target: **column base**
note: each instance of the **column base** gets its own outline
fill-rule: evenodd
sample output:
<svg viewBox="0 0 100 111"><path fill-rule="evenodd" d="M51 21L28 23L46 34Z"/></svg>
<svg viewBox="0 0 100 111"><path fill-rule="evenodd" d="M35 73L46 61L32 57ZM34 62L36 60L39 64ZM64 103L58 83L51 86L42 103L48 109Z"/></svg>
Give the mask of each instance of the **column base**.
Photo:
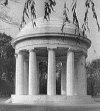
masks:
<svg viewBox="0 0 100 111"><path fill-rule="evenodd" d="M94 100L90 97L92 96L68 96L58 95L54 96L44 95L12 95L11 98L12 103L22 104L26 104L41 105L54 105L52 106L57 105L55 106L60 105L61 106L74 105L78 105L81 104L79 105L85 104L89 104L94 103Z"/></svg>

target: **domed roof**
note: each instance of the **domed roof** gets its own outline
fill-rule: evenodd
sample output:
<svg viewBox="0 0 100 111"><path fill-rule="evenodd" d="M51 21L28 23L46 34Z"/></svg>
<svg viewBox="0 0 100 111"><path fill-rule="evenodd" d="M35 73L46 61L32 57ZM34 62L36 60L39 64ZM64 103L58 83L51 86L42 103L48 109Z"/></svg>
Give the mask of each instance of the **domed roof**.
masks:
<svg viewBox="0 0 100 111"><path fill-rule="evenodd" d="M50 17L50 20L46 21L48 20L43 19L43 17L39 18L35 20L36 26L33 27L33 26L32 22L30 22L26 25L22 29L16 37L16 38L13 39L12 42L13 47L17 46L18 43L23 43L27 40L28 41L33 40L34 43L36 41L34 40L39 40L43 41L43 40L45 37L48 41L49 39L47 38L51 38L53 41L53 38L56 38L58 41L60 37L61 38L65 40L66 37L66 40L70 40L74 41L76 39L77 41L77 37L79 37L78 40L82 41L83 45L85 42L85 45L89 48L91 44L91 42L86 36L86 34L84 38L83 36L83 34L80 28L79 31L77 27L77 26L71 22L69 23L70 22L66 22L65 26L64 24L63 33L62 30L61 31L63 24L63 18L55 17ZM79 35L80 33L80 37Z"/></svg>
<svg viewBox="0 0 100 111"><path fill-rule="evenodd" d="M46 21L48 20L46 20L42 17L35 20L36 26L33 27L33 26L32 22L30 22L26 25L22 29L16 37L16 39L15 37L12 41L12 45L15 46L17 42L18 43L20 41L32 38L32 39L36 40L36 38L40 38L40 36L42 41L42 37L46 36L45 37L47 38L51 36L53 37L56 36L54 37L70 38L70 37L74 39L73 40L77 37L79 36L79 39L83 41L87 44L88 44L88 48L89 46L90 48L91 42L87 37L86 34L83 38L83 34L81 30L82 29L76 30L78 29L76 25L71 22L69 23L70 22L66 22L65 26L64 24L63 32L61 31L63 24L63 18L59 17L52 17L54 16L50 17L50 20ZM80 37L79 35L80 33Z"/></svg>
<svg viewBox="0 0 100 111"><path fill-rule="evenodd" d="M62 33L61 29L63 24L63 18L51 17L50 16L50 20L46 21L48 20L43 19L43 17L42 17L40 18L39 18L35 20L36 26L35 25L33 29L33 27L32 22L30 22L26 25L22 29L16 37L17 38L22 38L20 37L24 38L32 36L33 37L39 36L41 33L41 35L44 34L42 35L47 34L53 35L51 34L57 34ZM65 34L69 34L74 35L72 34L76 35L75 34L77 35L79 33L77 29L77 32L75 29L77 28L76 25L75 25L72 23L66 22L66 25L64 26L63 33ZM80 31L80 35L83 36L82 33L81 29Z"/></svg>

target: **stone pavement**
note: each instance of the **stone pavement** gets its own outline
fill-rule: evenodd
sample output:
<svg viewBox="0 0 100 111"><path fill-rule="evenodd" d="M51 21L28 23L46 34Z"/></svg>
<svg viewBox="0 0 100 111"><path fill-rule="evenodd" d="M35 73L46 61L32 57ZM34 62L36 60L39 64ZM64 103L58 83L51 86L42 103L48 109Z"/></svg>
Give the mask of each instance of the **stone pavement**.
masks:
<svg viewBox="0 0 100 111"><path fill-rule="evenodd" d="M97 102L93 104L84 104L78 105L64 106L57 106L49 105L50 106L43 105L45 106L39 105L27 105L23 104L22 106L22 104L18 104L6 103L4 102L9 98L1 98L0 101L0 111L100 111L100 102Z"/></svg>
<svg viewBox="0 0 100 111"><path fill-rule="evenodd" d="M8 104L10 105L6 104L0 104L0 111L100 111L100 103L99 105L87 106L89 105L85 106L62 106L64 107L58 106L41 106L27 105L21 105L15 104L17 105Z"/></svg>

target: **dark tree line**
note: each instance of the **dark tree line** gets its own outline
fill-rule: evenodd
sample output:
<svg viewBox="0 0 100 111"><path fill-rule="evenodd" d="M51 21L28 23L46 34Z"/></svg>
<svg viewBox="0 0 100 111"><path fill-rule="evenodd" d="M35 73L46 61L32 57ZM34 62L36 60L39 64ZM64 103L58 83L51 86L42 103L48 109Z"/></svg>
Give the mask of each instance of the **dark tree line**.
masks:
<svg viewBox="0 0 100 111"><path fill-rule="evenodd" d="M7 96L11 94L12 92L13 94L14 88L14 83L15 69L15 60L14 53L15 53L13 48L11 44L11 42L12 38L4 33L0 33L0 93L1 97L3 95L7 95Z"/></svg>
<svg viewBox="0 0 100 111"><path fill-rule="evenodd" d="M87 63L86 69L87 73L87 84L88 94L93 96L97 96L100 95L100 59L96 59L91 62Z"/></svg>

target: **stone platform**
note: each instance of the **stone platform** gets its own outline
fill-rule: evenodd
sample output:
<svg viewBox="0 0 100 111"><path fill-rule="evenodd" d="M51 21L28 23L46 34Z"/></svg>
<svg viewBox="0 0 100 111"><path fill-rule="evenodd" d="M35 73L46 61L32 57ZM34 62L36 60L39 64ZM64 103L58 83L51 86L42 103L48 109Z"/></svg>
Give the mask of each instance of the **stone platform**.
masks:
<svg viewBox="0 0 100 111"><path fill-rule="evenodd" d="M84 104L90 104L94 103L94 100L90 97L92 96L64 96L58 95L54 96L44 95L34 95L36 96L28 95L12 95L11 97L11 101L12 103L23 104L28 104L39 105L43 105L50 106L48 105L59 106L74 105L78 105L81 104L79 105Z"/></svg>

